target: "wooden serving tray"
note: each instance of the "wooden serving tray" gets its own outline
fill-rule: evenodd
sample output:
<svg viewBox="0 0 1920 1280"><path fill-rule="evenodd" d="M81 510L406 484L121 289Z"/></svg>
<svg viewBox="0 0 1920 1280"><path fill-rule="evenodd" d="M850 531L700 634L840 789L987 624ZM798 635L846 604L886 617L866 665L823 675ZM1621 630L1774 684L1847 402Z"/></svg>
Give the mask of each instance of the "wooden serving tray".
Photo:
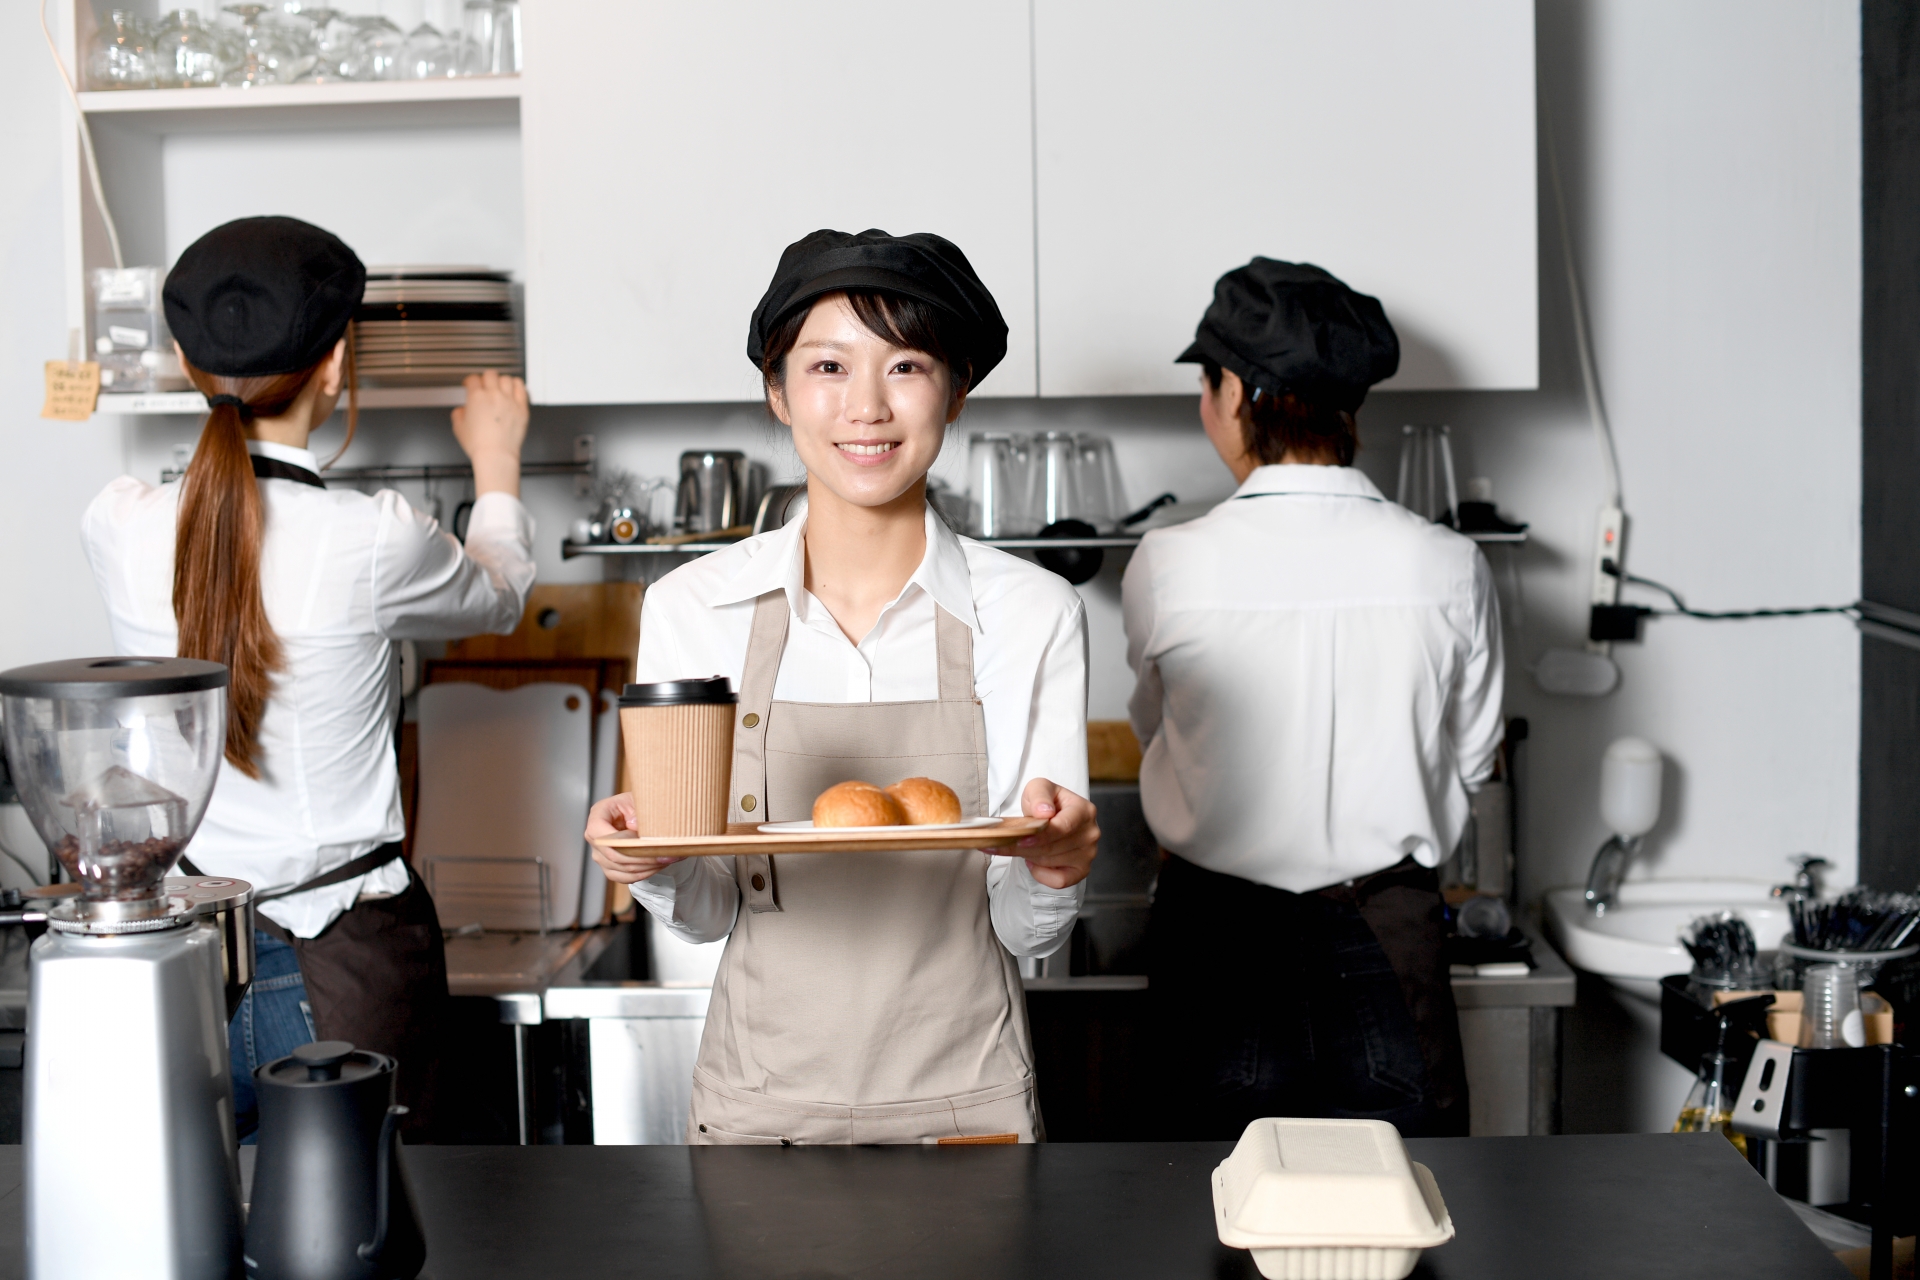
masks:
<svg viewBox="0 0 1920 1280"><path fill-rule="evenodd" d="M667 857L965 850L1009 847L1046 826L1046 818L1011 817L994 826L913 834L898 828L876 829L870 833L857 831L761 833L758 823L730 824L724 836L665 837L624 836L594 841L600 846L628 851L639 856Z"/></svg>

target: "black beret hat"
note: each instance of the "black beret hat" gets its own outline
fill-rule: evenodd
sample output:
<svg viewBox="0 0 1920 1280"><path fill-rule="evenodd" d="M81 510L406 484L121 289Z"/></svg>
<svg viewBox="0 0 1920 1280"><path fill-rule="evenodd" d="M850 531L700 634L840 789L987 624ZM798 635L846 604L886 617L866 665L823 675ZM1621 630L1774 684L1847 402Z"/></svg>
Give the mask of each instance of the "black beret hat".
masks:
<svg viewBox="0 0 1920 1280"><path fill-rule="evenodd" d="M752 316L746 353L757 369L763 364L767 338L781 321L822 295L839 291L884 290L906 295L942 309L958 319L965 329L967 350L951 354L968 358L972 367L971 385L975 386L1005 357L1008 328L993 298L957 245L935 234L922 233L895 236L874 228L855 234L821 229L786 247L772 281Z"/></svg>
<svg viewBox="0 0 1920 1280"><path fill-rule="evenodd" d="M190 364L206 373L227 377L262 377L301 371L319 362L343 335L363 296L367 270L351 249L329 231L289 217L254 217L229 222L205 234L183 252L166 279L163 300L167 323Z"/></svg>
<svg viewBox="0 0 1920 1280"><path fill-rule="evenodd" d="M1400 361L1398 339L1378 300L1353 290L1331 274L1315 266L1255 257L1245 266L1227 273L1216 283L1214 299L1198 326L1194 343L1176 359L1176 363L1213 362L1237 374L1254 391L1290 392L1349 411L1360 407L1370 386L1394 374Z"/></svg>

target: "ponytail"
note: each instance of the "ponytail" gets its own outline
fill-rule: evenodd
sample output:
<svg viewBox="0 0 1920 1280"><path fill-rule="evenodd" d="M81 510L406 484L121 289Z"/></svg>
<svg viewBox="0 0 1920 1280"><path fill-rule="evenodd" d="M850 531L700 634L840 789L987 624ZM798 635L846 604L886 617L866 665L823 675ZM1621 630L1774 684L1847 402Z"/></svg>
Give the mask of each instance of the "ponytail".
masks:
<svg viewBox="0 0 1920 1280"><path fill-rule="evenodd" d="M212 404L183 483L177 517L172 602L178 630L178 656L222 662L230 671L225 759L249 779L261 777L259 733L275 673L283 666L283 650L265 612L260 570L265 511L247 447L246 423L255 417L284 414L320 366L288 374L246 378L214 376L187 365L186 373Z"/></svg>

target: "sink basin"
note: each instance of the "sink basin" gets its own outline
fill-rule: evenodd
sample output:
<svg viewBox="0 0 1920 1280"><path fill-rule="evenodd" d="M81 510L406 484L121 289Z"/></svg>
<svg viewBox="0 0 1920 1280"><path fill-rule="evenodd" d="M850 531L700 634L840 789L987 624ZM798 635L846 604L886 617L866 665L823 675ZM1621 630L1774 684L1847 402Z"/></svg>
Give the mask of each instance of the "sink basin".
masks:
<svg viewBox="0 0 1920 1280"><path fill-rule="evenodd" d="M1572 966L1612 979L1615 985L1647 999L1657 999L1657 979L1670 974L1688 972L1693 962L1678 939L1689 922L1702 915L1725 910L1733 911L1749 924L1761 951L1775 948L1792 927L1784 902L1770 897L1770 885L1762 882L1727 880L1648 880L1623 883L1615 904L1599 917L1588 910L1580 887L1551 890L1546 895L1546 920L1554 941Z"/></svg>

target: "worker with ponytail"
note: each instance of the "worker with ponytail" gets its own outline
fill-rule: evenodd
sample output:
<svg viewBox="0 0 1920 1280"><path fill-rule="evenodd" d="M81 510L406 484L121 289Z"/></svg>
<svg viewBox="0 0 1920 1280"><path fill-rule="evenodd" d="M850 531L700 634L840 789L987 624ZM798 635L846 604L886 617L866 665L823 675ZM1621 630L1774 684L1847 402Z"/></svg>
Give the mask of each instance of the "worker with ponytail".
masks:
<svg viewBox="0 0 1920 1280"><path fill-rule="evenodd" d="M434 903L400 854L404 827L397 774L398 642L512 631L533 578L531 519L518 499L519 454L529 418L524 384L492 373L467 379L467 404L453 411L453 434L473 464L476 497L464 545L392 490L373 494L326 488L308 439L348 396L347 441L358 426L350 323L363 295L366 270L350 248L328 232L292 218L263 216L219 226L183 252L162 295L184 368L210 408L184 479L156 486L123 476L94 499L83 520L83 537L120 653L208 658L231 669L225 761L205 818L181 862L182 873L233 876L256 888L256 978L229 1031L241 1134L253 1127L252 1069L314 1039L337 1039L396 1057L409 1137L432 1136L440 1038L448 999L444 953Z"/></svg>

